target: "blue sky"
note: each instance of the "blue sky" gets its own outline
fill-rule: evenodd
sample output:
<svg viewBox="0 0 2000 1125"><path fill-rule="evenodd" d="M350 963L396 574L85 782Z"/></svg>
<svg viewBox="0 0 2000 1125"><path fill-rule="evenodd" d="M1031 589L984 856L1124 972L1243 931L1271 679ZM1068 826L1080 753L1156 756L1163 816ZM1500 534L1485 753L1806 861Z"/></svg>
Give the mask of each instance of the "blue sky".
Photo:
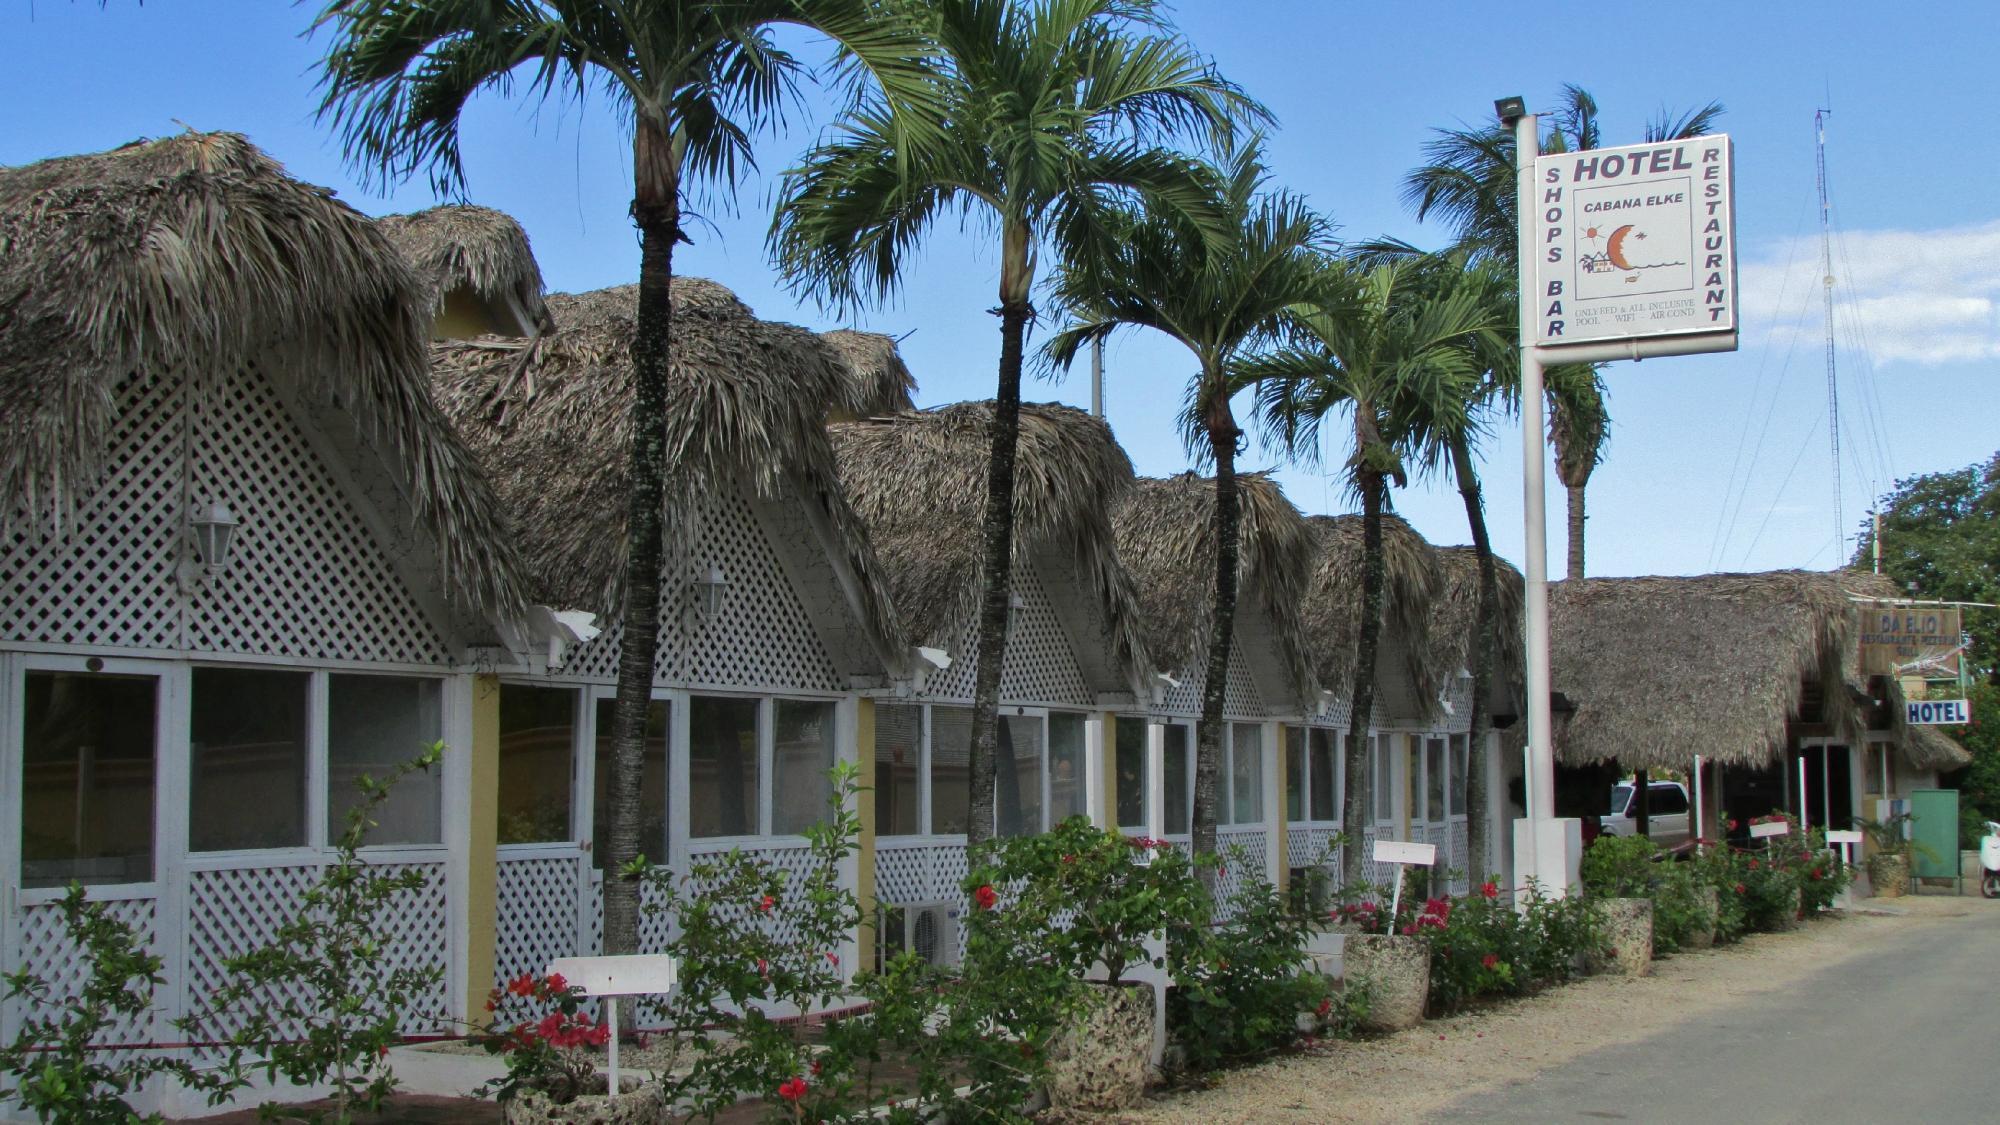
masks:
<svg viewBox="0 0 2000 1125"><path fill-rule="evenodd" d="M1493 4L1184 0L1177 13L1184 31L1280 119L1268 149L1277 181L1306 195L1352 239L1387 233L1432 246L1443 232L1413 221L1397 194L1431 127L1484 118L1496 96L1518 93L1547 109L1564 81L1598 95L1610 144L1633 141L1658 109L1721 100L1736 145L1738 237L1745 328L1739 353L1611 366L1612 439L1590 489L1589 572L1598 575L1833 565L1838 557L1828 443L1813 162L1813 110L1830 105L1828 163L1834 208L1845 517L1850 531L1892 479L1981 461L2000 447L1995 370L2000 358L2000 205L1993 189L2000 162L2000 82L1992 62L2000 8L1989 3L1540 4L1510 24ZM371 191L341 162L335 137L315 122L315 65L326 41L302 36L315 9L262 0L112 0L107 4L14 0L0 10L0 165L107 147L188 127L242 131L292 169L371 214L416 209L435 202L423 182ZM527 226L551 289L583 290L634 279L638 252L628 221L629 149L609 107L485 98L472 108L466 138L471 200L512 212ZM861 326L901 335L925 405L991 395L997 358L996 255L983 231L944 225L912 264L901 300L860 317ZM827 328L839 323L784 290L767 264L763 242L774 178L828 121L811 105L762 147L762 170L729 199L709 199L676 268L723 281L763 316ZM1108 417L1141 473L1165 474L1188 466L1172 423L1191 364L1174 345L1135 333L1108 349ZM1518 436L1499 432L1486 445L1490 518L1499 550L1520 559L1521 463ZM1454 491L1416 483L1394 502L1435 543L1465 541L1464 514ZM1339 484L1253 449L1248 465L1279 467L1289 495L1307 512L1348 510ZM1087 403L1082 373L1061 384L1035 383L1027 396ZM1561 496L1551 473L1551 576L1562 576Z"/></svg>

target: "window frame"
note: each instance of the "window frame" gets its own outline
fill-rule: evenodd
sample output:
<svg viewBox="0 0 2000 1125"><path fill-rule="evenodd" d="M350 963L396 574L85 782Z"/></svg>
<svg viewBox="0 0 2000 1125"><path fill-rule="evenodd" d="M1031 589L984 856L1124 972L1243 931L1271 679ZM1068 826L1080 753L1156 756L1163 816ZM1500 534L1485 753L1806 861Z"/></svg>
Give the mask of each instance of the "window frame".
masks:
<svg viewBox="0 0 2000 1125"><path fill-rule="evenodd" d="M1345 787L1344 766L1346 751L1346 730L1329 724L1307 722L1281 724L1282 732L1301 731L1304 741L1302 757L1303 768L1299 781L1304 816L1295 820L1288 819L1285 823L1307 827L1338 827L1342 824L1343 803ZM1330 818L1317 818L1312 815L1312 801L1314 773L1313 758L1313 738L1316 731L1331 740L1332 796L1334 816ZM1288 789L1292 781L1288 771L1287 780Z"/></svg>
<svg viewBox="0 0 2000 1125"><path fill-rule="evenodd" d="M829 693L797 692L776 693L747 691L677 689L663 692L656 688L654 698L669 698L673 706L669 721L669 836L678 831L689 849L700 848L703 852L778 842L799 843L807 837L798 833L778 835L771 833L775 758L775 709L778 701L833 705L834 762L854 761L851 697ZM693 836L690 819L692 746L691 733L692 702L696 698L756 700L758 775L755 833L721 836ZM928 768L928 743L924 762ZM925 814L929 811L926 791Z"/></svg>
<svg viewBox="0 0 2000 1125"><path fill-rule="evenodd" d="M589 685L546 681L523 677L510 677L499 680L500 691L510 687L565 691L570 695L571 713L569 839L495 844L502 854L524 858L533 853L555 850L591 850L582 846L594 833L595 738L596 702L600 697Z"/></svg>
<svg viewBox="0 0 2000 1125"><path fill-rule="evenodd" d="M591 858L592 869L602 874L601 861L594 855L595 817L597 714L599 702L616 700L616 685L591 683L576 685L582 692L576 735L572 825L577 837L573 846ZM668 706L667 729L667 778L666 839L661 842L661 853L669 864L683 864L685 839L677 838L675 824L685 825L685 770L677 770L676 745L685 745L687 692L654 687L649 694L649 702L665 702ZM522 855L536 850L561 849L566 845L545 843L502 845L509 855ZM683 826L678 837L687 835Z"/></svg>

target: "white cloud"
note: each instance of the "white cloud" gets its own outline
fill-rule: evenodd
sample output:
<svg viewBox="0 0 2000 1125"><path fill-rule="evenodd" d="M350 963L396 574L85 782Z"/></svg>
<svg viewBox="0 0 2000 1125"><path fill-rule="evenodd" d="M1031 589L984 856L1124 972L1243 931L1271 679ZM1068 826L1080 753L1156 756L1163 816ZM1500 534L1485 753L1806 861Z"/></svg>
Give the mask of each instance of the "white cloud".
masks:
<svg viewBox="0 0 2000 1125"><path fill-rule="evenodd" d="M1876 361L1936 365L2000 358L2000 221L1953 229L1860 231L1837 235L1834 247L1836 323L1847 325L1838 334L1838 345L1849 348L1860 339ZM1776 345L1787 345L1794 333L1820 334L1821 283L1819 242L1813 237L1778 242L1740 267L1745 335L1755 339L1768 335Z"/></svg>

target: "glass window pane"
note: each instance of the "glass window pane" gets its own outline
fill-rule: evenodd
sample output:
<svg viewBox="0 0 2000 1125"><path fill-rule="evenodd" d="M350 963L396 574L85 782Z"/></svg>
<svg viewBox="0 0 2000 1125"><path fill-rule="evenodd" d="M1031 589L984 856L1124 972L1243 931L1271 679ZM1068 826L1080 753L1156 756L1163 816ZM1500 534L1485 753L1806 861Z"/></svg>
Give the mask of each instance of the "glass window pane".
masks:
<svg viewBox="0 0 2000 1125"><path fill-rule="evenodd" d="M1391 766L1395 736L1377 734L1372 736L1373 744L1371 788L1374 801L1375 817L1378 822L1386 822L1394 820L1394 782Z"/></svg>
<svg viewBox="0 0 2000 1125"><path fill-rule="evenodd" d="M1284 742L1286 774L1286 817L1288 821L1301 821L1305 819L1308 763L1305 748L1305 732L1303 728L1287 725L1284 729Z"/></svg>
<svg viewBox="0 0 2000 1125"><path fill-rule="evenodd" d="M923 712L920 705L877 704L875 710L875 815L877 836L915 835L924 832L920 822L920 780Z"/></svg>
<svg viewBox="0 0 2000 1125"><path fill-rule="evenodd" d="M58 887L73 881L89 884L145 882L153 878L153 835L156 775L157 679L149 677L33 671L25 674L22 779L20 789L22 886L27 888Z"/></svg>
<svg viewBox="0 0 2000 1125"><path fill-rule="evenodd" d="M665 863L667 852L669 700L649 700L639 779L639 853L655 863ZM612 739L615 699L599 698L595 708L593 812L593 859L601 868L610 846L611 797L616 777Z"/></svg>
<svg viewBox="0 0 2000 1125"><path fill-rule="evenodd" d="M1312 728L1310 732L1311 806L1311 819L1318 821L1334 821L1340 819L1340 787L1344 780L1341 776L1341 762L1338 745L1340 738L1339 732L1323 728Z"/></svg>
<svg viewBox="0 0 2000 1125"><path fill-rule="evenodd" d="M1145 814L1147 731L1148 725L1142 716L1117 716L1115 730L1116 754L1116 802L1117 822L1120 827L1138 829L1146 826Z"/></svg>
<svg viewBox="0 0 2000 1125"><path fill-rule="evenodd" d="M1086 814L1084 774L1085 716L1074 713L1052 713L1048 719L1049 753L1048 757L1050 802L1047 823L1053 826L1073 816Z"/></svg>
<svg viewBox="0 0 2000 1125"><path fill-rule="evenodd" d="M1165 773L1164 790L1166 831L1170 835L1184 835L1190 832L1192 804L1190 728L1183 724L1169 724L1164 727L1165 740L1163 769Z"/></svg>
<svg viewBox="0 0 2000 1125"><path fill-rule="evenodd" d="M779 700L774 703L774 721L771 835L795 835L829 818L833 791L830 772L835 766L837 753L835 703L828 701Z"/></svg>
<svg viewBox="0 0 2000 1125"><path fill-rule="evenodd" d="M1469 735L1457 735L1452 738L1450 746L1451 761L1449 794L1449 810L1452 815L1464 815L1466 811L1465 797L1469 781L1468 765Z"/></svg>
<svg viewBox="0 0 2000 1125"><path fill-rule="evenodd" d="M971 709L951 707L932 707L930 713L931 830L934 834L957 835L966 833L970 817L969 769L972 717Z"/></svg>
<svg viewBox="0 0 2000 1125"><path fill-rule="evenodd" d="M1001 716L998 733L995 788L996 836L1028 835L1042 831L1042 798L1043 720L1041 716Z"/></svg>
<svg viewBox="0 0 2000 1125"><path fill-rule="evenodd" d="M571 689L508 683L500 685L499 718L498 843L505 844L565 841L572 839L570 824L572 805L577 691Z"/></svg>
<svg viewBox="0 0 2000 1125"><path fill-rule="evenodd" d="M1239 723L1231 725L1231 824L1253 824L1262 821L1262 727L1256 724Z"/></svg>
<svg viewBox="0 0 2000 1125"><path fill-rule="evenodd" d="M441 734L441 684L436 680L381 676L333 675L329 677L328 747L328 839L337 839L346 829L346 811L362 802L356 782L364 774L380 780L436 742ZM433 844L442 841L441 815L442 771L435 769L406 775L376 812L377 825L368 831L364 840L368 845Z"/></svg>
<svg viewBox="0 0 2000 1125"><path fill-rule="evenodd" d="M1445 805L1446 776L1445 771L1445 739L1433 738L1426 741L1425 773L1426 777L1426 804L1427 820L1434 822L1442 822L1446 818Z"/></svg>
<svg viewBox="0 0 2000 1125"><path fill-rule="evenodd" d="M308 722L310 679L309 673L225 668L195 668L192 674L190 741L189 848L198 851L299 847L306 845Z"/></svg>
<svg viewBox="0 0 2000 1125"><path fill-rule="evenodd" d="M690 752L690 836L697 838L755 835L759 833L759 700L753 699L695 696L690 699L689 730Z"/></svg>

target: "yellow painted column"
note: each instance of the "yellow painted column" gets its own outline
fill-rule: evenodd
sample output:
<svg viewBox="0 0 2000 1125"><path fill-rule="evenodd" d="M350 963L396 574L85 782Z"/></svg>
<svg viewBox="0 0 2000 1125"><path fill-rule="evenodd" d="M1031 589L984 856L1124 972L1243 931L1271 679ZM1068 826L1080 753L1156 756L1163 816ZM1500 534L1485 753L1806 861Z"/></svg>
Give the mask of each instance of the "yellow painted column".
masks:
<svg viewBox="0 0 2000 1125"><path fill-rule="evenodd" d="M467 897L468 937L464 966L466 1003L470 1010L463 1016L470 1021L480 1010L495 978L497 923L497 862L500 714L500 682L495 675L482 675L474 677L471 727Z"/></svg>
<svg viewBox="0 0 2000 1125"><path fill-rule="evenodd" d="M1101 714L1103 743L1100 767L1101 807L1092 813L1094 821L1115 830L1119 828L1117 792L1118 778L1118 717L1114 712L1106 711Z"/></svg>
<svg viewBox="0 0 2000 1125"><path fill-rule="evenodd" d="M857 810L860 822L856 862L855 893L861 917L857 935L859 967L871 968L876 946L875 924L877 913L875 885L876 859L876 798L875 787L876 743L876 704L872 698L857 699L855 739L858 791Z"/></svg>

